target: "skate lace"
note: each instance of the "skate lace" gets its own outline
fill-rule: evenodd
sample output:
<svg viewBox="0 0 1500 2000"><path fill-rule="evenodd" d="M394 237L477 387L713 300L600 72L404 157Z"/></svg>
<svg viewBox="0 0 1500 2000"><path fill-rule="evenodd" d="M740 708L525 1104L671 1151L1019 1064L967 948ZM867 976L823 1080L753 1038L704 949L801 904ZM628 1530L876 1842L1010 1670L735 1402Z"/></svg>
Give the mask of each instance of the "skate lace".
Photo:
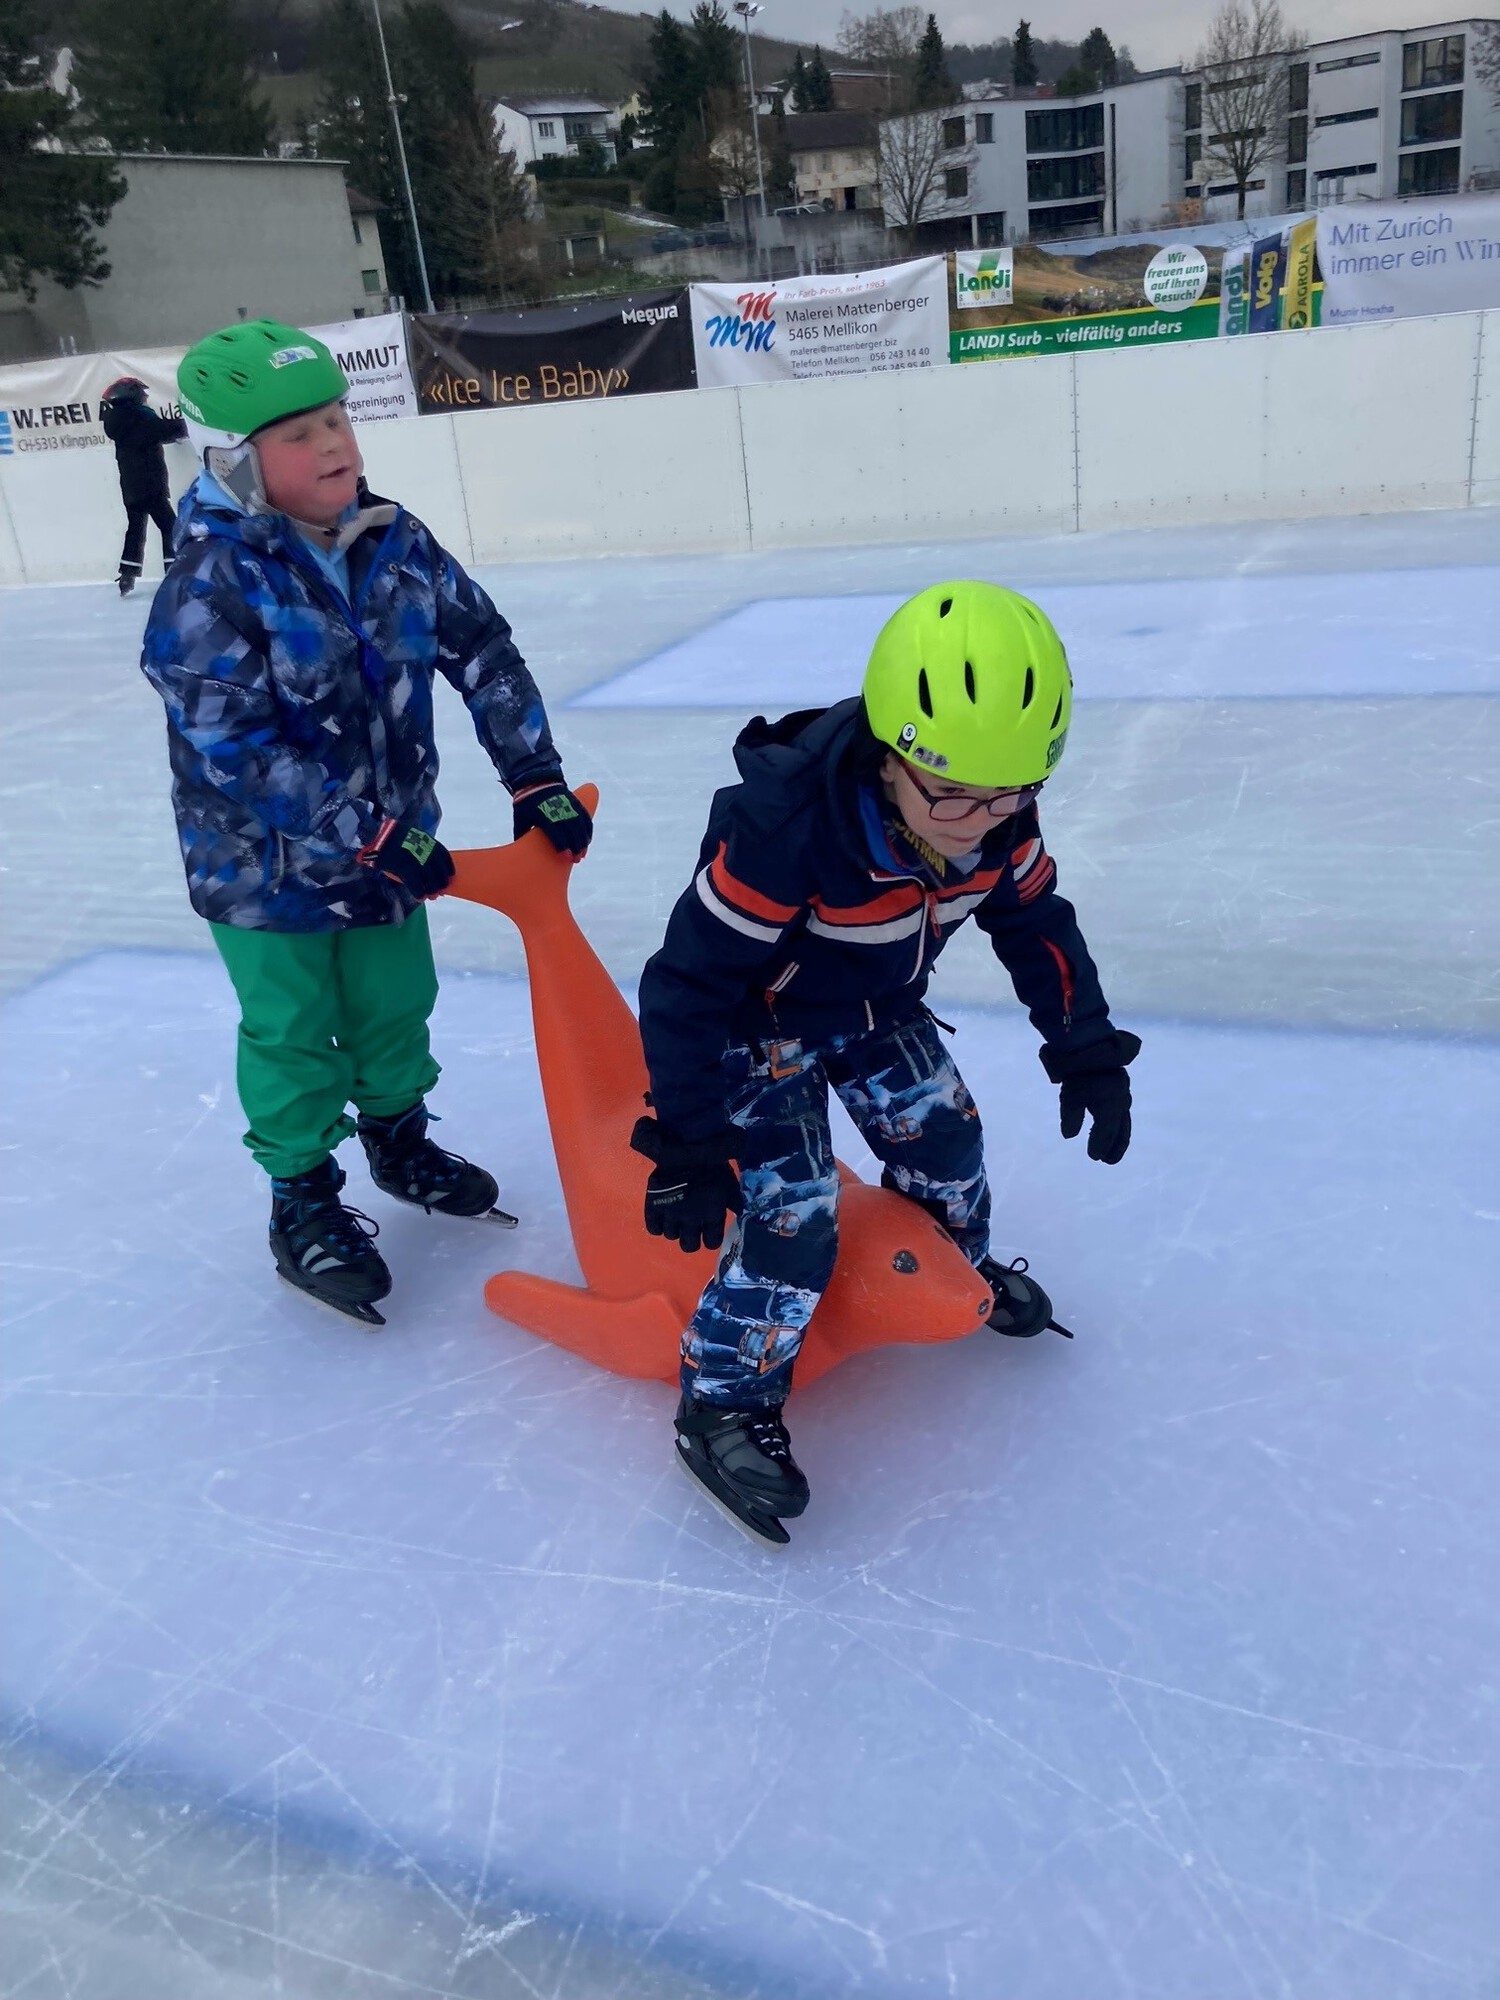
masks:
<svg viewBox="0 0 1500 2000"><path fill-rule="evenodd" d="M334 1199L308 1199L297 1204L290 1219L290 1232L301 1241L314 1239L331 1250L359 1252L367 1242L374 1240L380 1232L379 1224L367 1215Z"/></svg>
<svg viewBox="0 0 1500 2000"><path fill-rule="evenodd" d="M778 1415L770 1414L751 1414L743 1418L743 1427L748 1440L764 1455L780 1461L790 1460L790 1438Z"/></svg>
<svg viewBox="0 0 1500 2000"><path fill-rule="evenodd" d="M438 1184L456 1185L471 1164L463 1158L440 1147L426 1134L425 1125L439 1122L439 1114L429 1111L425 1112L424 1129L419 1136L402 1135L400 1120L384 1142L393 1163L404 1168L418 1166Z"/></svg>

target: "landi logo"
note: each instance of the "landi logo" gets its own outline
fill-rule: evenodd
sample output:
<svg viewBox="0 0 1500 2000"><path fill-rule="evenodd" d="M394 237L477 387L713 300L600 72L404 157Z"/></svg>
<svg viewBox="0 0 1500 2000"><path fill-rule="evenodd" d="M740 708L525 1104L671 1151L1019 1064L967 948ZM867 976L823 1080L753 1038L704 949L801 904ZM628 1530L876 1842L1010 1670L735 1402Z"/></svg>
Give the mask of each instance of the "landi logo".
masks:
<svg viewBox="0 0 1500 2000"><path fill-rule="evenodd" d="M734 312L710 315L705 322L705 334L710 348L735 347L748 353L772 351L778 322L775 317L776 293L772 292L745 292L736 296Z"/></svg>
<svg viewBox="0 0 1500 2000"><path fill-rule="evenodd" d="M996 249L982 252L958 252L955 256L955 298L960 309L1013 304L1014 258L1011 249Z"/></svg>

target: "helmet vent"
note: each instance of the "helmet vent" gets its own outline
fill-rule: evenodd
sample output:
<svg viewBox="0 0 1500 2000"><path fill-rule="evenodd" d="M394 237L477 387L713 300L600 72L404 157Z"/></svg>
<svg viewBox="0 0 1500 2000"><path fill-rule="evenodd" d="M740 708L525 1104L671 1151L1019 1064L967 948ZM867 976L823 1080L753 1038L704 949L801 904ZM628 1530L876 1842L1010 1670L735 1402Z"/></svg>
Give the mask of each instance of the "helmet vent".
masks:
<svg viewBox="0 0 1500 2000"><path fill-rule="evenodd" d="M1034 696L1035 686L1035 676L1033 668L1028 665L1026 672L1021 705L1023 711L1031 705Z"/></svg>
<svg viewBox="0 0 1500 2000"><path fill-rule="evenodd" d="M1059 695L1056 708L1052 720L1050 727L1055 729L1061 718L1063 703L1063 697Z"/></svg>
<svg viewBox="0 0 1500 2000"><path fill-rule="evenodd" d="M951 610L953 601L951 597L945 597L941 602L939 606L939 617L946 617Z"/></svg>
<svg viewBox="0 0 1500 2000"><path fill-rule="evenodd" d="M919 703L923 712L931 720L934 715L926 669L922 668L919 672L918 685L918 693Z"/></svg>
<svg viewBox="0 0 1500 2000"><path fill-rule="evenodd" d="M977 704L977 697L974 670L971 662L965 661L965 685L967 694L971 704Z"/></svg>

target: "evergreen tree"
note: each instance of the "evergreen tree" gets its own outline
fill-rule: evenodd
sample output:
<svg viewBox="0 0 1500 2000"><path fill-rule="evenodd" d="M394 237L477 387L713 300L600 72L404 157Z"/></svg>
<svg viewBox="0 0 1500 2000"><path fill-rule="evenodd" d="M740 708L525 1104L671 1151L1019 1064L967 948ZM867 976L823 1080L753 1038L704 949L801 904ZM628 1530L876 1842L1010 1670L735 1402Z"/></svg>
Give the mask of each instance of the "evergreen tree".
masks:
<svg viewBox="0 0 1500 2000"><path fill-rule="evenodd" d="M803 112L808 108L805 99L806 95L808 67L800 47L787 74L785 88L785 98L794 105L796 112Z"/></svg>
<svg viewBox="0 0 1500 2000"><path fill-rule="evenodd" d="M49 85L50 60L40 38L40 27L32 0L0 0L0 284L32 300L38 278L52 279L67 288L102 282L111 270L92 231L104 224L126 185L108 160L51 149L70 140L73 115L69 100Z"/></svg>
<svg viewBox="0 0 1500 2000"><path fill-rule="evenodd" d="M660 155L672 154L696 116L698 92L694 45L686 28L664 9L653 23L648 42L648 66L643 91L653 148Z"/></svg>
<svg viewBox="0 0 1500 2000"><path fill-rule="evenodd" d="M327 0L316 27L310 59L322 82L313 123L321 156L346 161L348 183L385 205L389 216L383 241L394 289L418 297L409 243L403 252L396 239L406 226L396 220L404 215L403 198L379 53L366 0Z"/></svg>
<svg viewBox="0 0 1500 2000"><path fill-rule="evenodd" d="M916 56L913 74L913 102L916 109L927 109L952 103L958 96L947 68L944 42L934 15L929 12Z"/></svg>
<svg viewBox="0 0 1500 2000"><path fill-rule="evenodd" d="M1012 83L1015 88L1022 89L1034 87L1038 80L1038 67L1029 22L1023 19L1019 21L1012 45Z"/></svg>
<svg viewBox="0 0 1500 2000"><path fill-rule="evenodd" d="M1097 89L1110 88L1118 79L1118 62L1115 50L1106 32L1099 26L1090 30L1080 46L1076 67L1093 80L1091 87Z"/></svg>
<svg viewBox="0 0 1500 2000"><path fill-rule="evenodd" d="M835 109L835 102L833 82L820 46L815 45L813 55L807 69L807 86L805 98L799 100L799 107L809 112L825 112Z"/></svg>
<svg viewBox="0 0 1500 2000"><path fill-rule="evenodd" d="M694 68L696 73L696 95L701 127L708 98L716 91L731 93L743 90L743 65L735 30L730 24L720 0L697 0L689 24Z"/></svg>
<svg viewBox="0 0 1500 2000"><path fill-rule="evenodd" d="M91 129L117 151L259 156L272 150L271 124L266 106L255 97L247 48L226 0L89 0L82 14L77 57L71 77Z"/></svg>

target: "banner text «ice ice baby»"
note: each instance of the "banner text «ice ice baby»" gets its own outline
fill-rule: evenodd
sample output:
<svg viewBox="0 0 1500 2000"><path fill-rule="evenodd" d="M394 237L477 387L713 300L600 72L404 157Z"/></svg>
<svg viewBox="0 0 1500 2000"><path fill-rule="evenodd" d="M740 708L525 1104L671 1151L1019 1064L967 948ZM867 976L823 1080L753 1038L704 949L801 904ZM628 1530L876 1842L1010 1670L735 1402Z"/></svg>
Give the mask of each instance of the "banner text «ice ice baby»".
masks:
<svg viewBox="0 0 1500 2000"><path fill-rule="evenodd" d="M691 287L694 346L700 387L927 368L947 363L946 269L943 258L931 258L879 270L836 277L812 277Z"/></svg>

